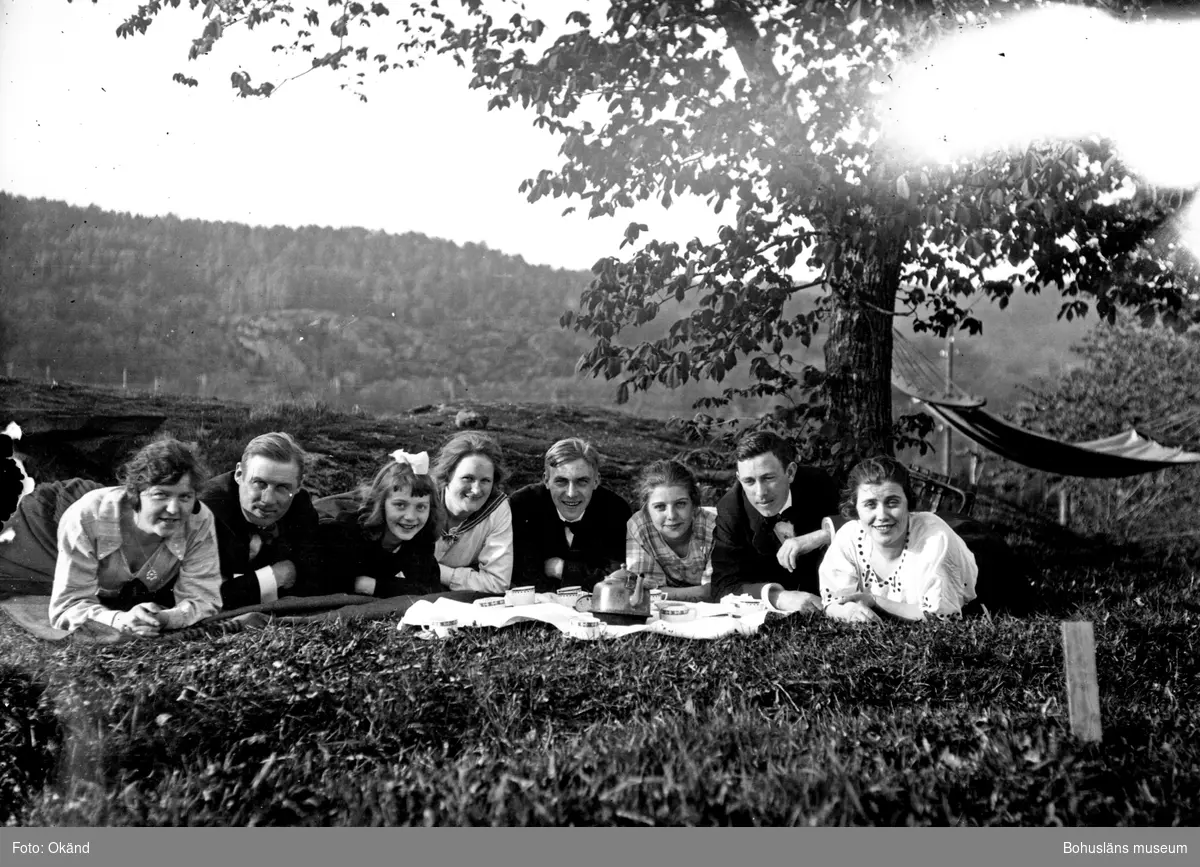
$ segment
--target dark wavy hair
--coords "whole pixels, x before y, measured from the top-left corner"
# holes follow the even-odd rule
[[[124,487],[126,500],[136,512],[140,507],[140,494],[154,485],[174,485],[180,482],[185,476],[189,478],[192,488],[198,492],[211,476],[208,469],[194,450],[176,439],[167,438],[150,442],[137,452],[120,469],[117,474],[118,483]]]
[[[743,436],[737,443],[735,450],[735,457],[738,462],[749,460],[768,453],[775,454],[784,469],[796,461],[795,449],[790,442],[777,434],[769,431],[753,431]]]
[[[906,498],[908,510],[912,510],[916,502],[916,496],[912,486],[910,473],[901,463],[890,457],[884,456],[876,456],[862,461],[851,469],[846,485],[842,492],[840,507],[842,516],[853,519],[857,518],[856,502],[859,488],[864,485],[878,485],[890,482],[899,484]]]
[[[430,536],[435,540],[439,538],[446,525],[445,513],[432,478],[428,475],[416,475],[408,463],[392,460],[377,472],[371,482],[361,487],[359,493],[358,523],[372,536],[381,536],[386,522],[385,513],[385,502],[395,493],[408,488],[413,496],[428,496],[430,500],[430,514],[425,526],[418,532],[413,541]]]
[[[685,487],[695,508],[701,506],[701,495],[699,485],[694,475],[688,467],[679,461],[666,459],[653,462],[643,468],[635,482],[635,490],[643,509],[655,488],[661,486],[678,486]]]
[[[499,490],[508,474],[503,462],[503,455],[499,443],[491,436],[475,431],[465,431],[453,435],[443,443],[432,465],[430,475],[439,491],[444,491],[460,462],[469,456],[478,455],[485,457],[492,463],[494,472],[493,489]]]

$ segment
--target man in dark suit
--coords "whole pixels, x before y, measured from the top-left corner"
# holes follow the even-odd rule
[[[543,482],[526,486],[509,497],[513,520],[515,562],[512,586],[533,585],[538,592],[550,592],[561,586],[579,585],[587,592],[610,573],[623,567],[625,556],[626,524],[632,513],[629,504],[616,493],[600,485],[600,457],[594,446],[579,438],[568,438],[555,443],[545,454]]]
[[[820,527],[824,517],[838,514],[839,493],[830,475],[819,469],[796,464],[793,446],[775,433],[753,432],[742,437],[736,449],[737,482],[718,502],[712,565],[712,597],[715,601],[728,594],[749,594],[785,611],[820,612],[818,569],[824,547],[830,543],[829,533]]]
[[[214,477],[201,491],[200,498],[214,514],[222,581],[222,605],[225,610],[274,601],[281,596],[307,596],[325,592],[320,585],[321,569],[317,546],[319,520],[308,492],[301,487],[304,469],[304,452],[292,437],[286,433],[272,432],[253,438],[233,471]]]

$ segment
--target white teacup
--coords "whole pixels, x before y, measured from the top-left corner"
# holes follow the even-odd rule
[[[667,600],[667,596],[665,592],[656,588],[649,591],[649,601],[652,606]]]
[[[496,597],[485,597],[474,601],[474,605],[483,608],[504,607],[506,603],[504,598]]]
[[[574,607],[578,599],[583,593],[582,588],[577,585],[559,587],[556,593],[556,601],[560,604],[570,607]]]
[[[594,617],[577,617],[571,619],[570,625],[575,636],[588,640],[594,640],[599,638],[606,633],[607,624],[600,620]]]
[[[696,610],[685,604],[677,602],[669,602],[662,605],[658,608],[660,619],[665,622],[674,623],[690,621],[696,617]]]
[[[527,605],[535,602],[535,586],[523,586],[509,589],[505,595],[505,600],[508,605],[513,606]]]
[[[761,599],[745,599],[732,602],[735,609],[741,614],[746,615],[750,615],[762,613],[766,612],[766,605]]]
[[[439,638],[446,638],[456,630],[458,625],[457,619],[437,620],[430,624],[431,631]]]

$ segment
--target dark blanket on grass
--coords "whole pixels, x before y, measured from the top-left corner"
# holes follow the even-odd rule
[[[1020,616],[1027,614],[1036,607],[1032,582],[1032,566],[1026,559],[1018,555],[999,533],[981,522],[960,515],[937,513],[957,533],[974,555],[979,571],[976,588],[977,598],[964,609],[964,614],[970,614],[982,605],[991,612]]]
[[[398,621],[413,603],[421,599],[434,600],[441,597],[467,602],[472,601],[482,595],[473,591],[456,591],[423,596],[400,596],[383,599],[350,594],[339,594],[311,597],[287,597],[271,602],[221,612],[185,629],[164,633],[155,640],[176,640],[195,636],[204,632],[234,632],[249,628],[261,627],[271,622],[295,623],[329,620],[384,619],[395,617]],[[50,626],[48,611],[49,595],[20,594],[0,599],[0,608],[15,622],[31,634],[48,641],[73,641],[97,644],[111,644],[140,639],[100,623],[90,622],[71,633]]]

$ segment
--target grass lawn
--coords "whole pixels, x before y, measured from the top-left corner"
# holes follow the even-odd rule
[[[44,825],[289,825],[460,824],[701,825],[1199,825],[1200,816],[1200,582],[1191,568],[1105,554],[1030,549],[1037,562],[1038,612],[1026,618],[863,627],[795,617],[769,621],[758,634],[701,643],[650,635],[591,643],[575,642],[542,623],[462,632],[448,641],[424,641],[386,621],[268,626],[262,630],[102,648],[37,642],[0,615],[0,822]],[[343,487],[397,446],[433,447],[450,428],[443,413],[380,419],[341,416],[316,408],[279,407],[249,419],[248,410],[157,400],[183,438],[200,439],[211,459],[222,466],[248,436],[279,424],[321,453],[311,484],[322,494]],[[516,485],[530,480],[544,445],[567,430],[592,436],[616,461],[610,481],[621,490],[636,463],[680,449],[660,424],[589,411],[529,407],[494,413],[496,430],[513,459]],[[1058,622],[1078,617],[1095,622],[1104,742],[1085,746],[1070,736]]]

